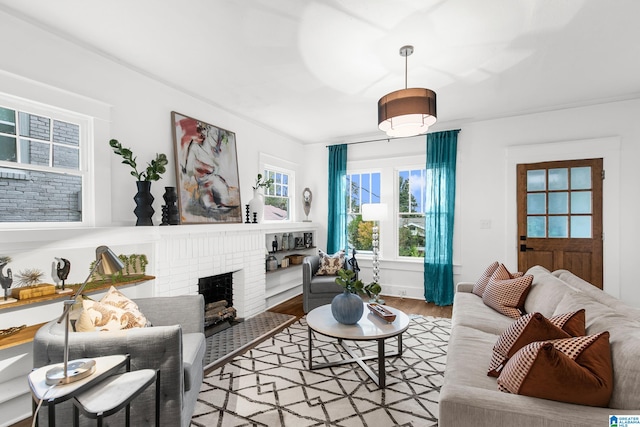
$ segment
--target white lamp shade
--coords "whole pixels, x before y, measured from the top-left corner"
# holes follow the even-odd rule
[[[383,203],[375,203],[371,204],[365,204],[361,205],[361,212],[363,221],[379,221],[386,220],[388,216],[387,204]]]

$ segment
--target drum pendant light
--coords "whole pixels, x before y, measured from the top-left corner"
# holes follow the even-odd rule
[[[413,136],[426,133],[429,127],[437,121],[436,102],[436,93],[430,89],[418,88],[407,88],[407,57],[412,54],[414,50],[413,46],[408,45],[400,48],[400,55],[405,58],[405,89],[392,92],[382,97],[378,102],[378,117],[379,129],[385,132],[388,136],[397,137]]]

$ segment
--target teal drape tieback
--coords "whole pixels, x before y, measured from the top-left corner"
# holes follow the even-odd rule
[[[347,144],[329,145],[328,178],[328,208],[327,239],[327,253],[332,254],[342,249],[346,249],[347,239],[346,214],[346,180],[347,158]]]
[[[425,237],[424,280],[425,300],[440,306],[452,305],[454,293],[453,272],[453,243],[455,200],[457,137],[459,129],[428,134],[426,143],[427,159],[426,167],[427,173],[426,183],[427,201],[425,212]]]

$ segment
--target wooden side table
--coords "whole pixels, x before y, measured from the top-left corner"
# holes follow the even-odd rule
[[[42,404],[48,406],[48,418],[50,427],[55,427],[55,405],[72,398],[108,377],[114,374],[121,368],[126,366],[129,371],[129,355],[114,355],[112,356],[107,356],[92,358],[96,363],[96,371],[91,375],[78,381],[68,384],[51,386],[46,383],[46,373],[52,368],[61,364],[55,364],[46,366],[33,370],[28,376],[28,380],[31,390],[33,399],[34,417],[36,416],[35,411],[38,402],[42,399]]]
[[[156,382],[155,399],[155,426],[159,427],[160,376],[160,372],[152,369],[144,369],[112,376],[74,397],[74,426],[79,426],[79,412],[88,417],[97,420],[97,427],[103,426],[103,419],[117,412],[126,407],[126,426],[130,427],[130,403],[150,385]]]

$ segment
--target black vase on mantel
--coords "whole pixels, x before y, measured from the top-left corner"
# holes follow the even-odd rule
[[[165,194],[162,196],[165,201],[165,205],[162,206],[162,221],[161,225],[176,225],[180,224],[180,218],[178,208],[176,204],[177,200],[177,192],[176,187],[165,187]]]
[[[150,191],[151,181],[136,181],[137,189],[138,190],[134,198],[136,205],[134,212],[137,218],[136,226],[153,226],[152,217],[155,211],[152,206],[154,198]]]

